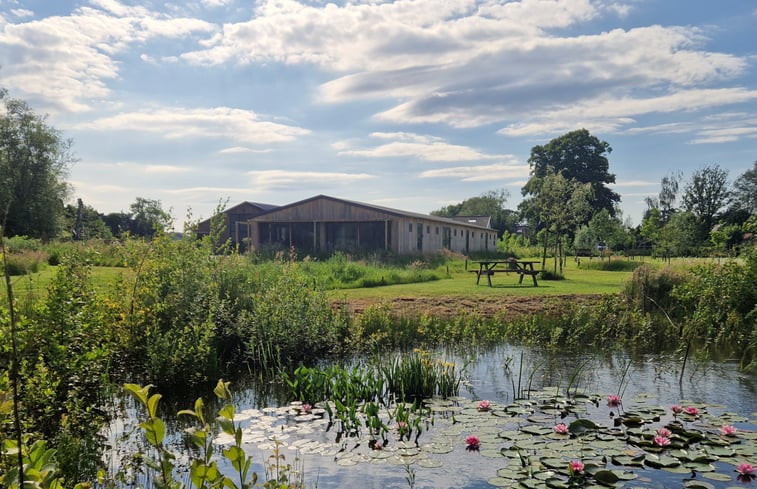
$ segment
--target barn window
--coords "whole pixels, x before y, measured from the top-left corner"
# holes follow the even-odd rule
[[[439,227],[435,227],[435,234],[438,235],[439,233]]]
[[[412,232],[413,230],[413,226],[411,222],[409,225],[409,232]]]

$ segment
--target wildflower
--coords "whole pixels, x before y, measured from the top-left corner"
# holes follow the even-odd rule
[[[698,409],[694,406],[689,406],[685,408],[685,413],[692,416],[697,416],[699,413]]]
[[[312,410],[312,405],[311,405],[307,403],[303,403],[301,407],[303,412],[307,414],[310,414]]]
[[[465,441],[466,445],[466,449],[470,451],[476,451],[479,449],[480,445],[480,440],[477,436],[472,435],[468,437],[467,437]]]
[[[683,407],[680,405],[673,405],[671,408],[674,414],[679,414],[683,412]]]
[[[730,425],[723,425],[720,429],[720,431],[723,435],[728,436],[735,436],[737,430],[734,426]]]
[[[654,444],[660,447],[664,447],[669,445],[670,441],[667,437],[658,435],[654,437]]]
[[[666,428],[659,428],[656,430],[656,434],[662,437],[669,438],[671,435],[672,434],[670,430]]]
[[[554,431],[559,434],[566,434],[570,431],[569,430],[567,425],[563,423],[558,424],[554,426]]]
[[[491,402],[488,400],[481,400],[478,404],[478,410],[481,411],[488,411],[491,407]]]
[[[571,476],[573,475],[582,473],[584,469],[584,464],[580,461],[571,461],[568,466]]]
[[[741,475],[739,476],[752,477],[755,475],[755,469],[751,464],[747,463],[742,463],[737,466],[736,471]]]
[[[621,404],[621,400],[620,396],[616,395],[609,395],[607,398],[607,405],[611,407],[616,407],[620,405]]]

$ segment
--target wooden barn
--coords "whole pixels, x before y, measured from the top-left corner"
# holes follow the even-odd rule
[[[433,253],[445,249],[463,253],[495,251],[497,232],[487,224],[491,221],[480,217],[457,220],[409,212],[363,203],[320,195],[302,201],[279,207],[256,216],[248,221],[246,233],[250,250],[287,249],[293,246],[298,252],[311,253],[330,253],[337,250],[350,252],[367,251],[390,251],[399,255]]]
[[[278,206],[267,204],[248,202],[246,201],[226,209],[222,212],[224,220],[225,229],[221,235],[219,241],[223,243],[230,238],[232,243],[236,245],[242,245],[246,242],[248,225],[247,227],[246,222],[258,215],[276,208]],[[197,234],[199,238],[210,234],[210,228],[211,218],[198,223]]]

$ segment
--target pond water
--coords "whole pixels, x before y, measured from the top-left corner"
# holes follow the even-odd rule
[[[263,460],[270,456],[277,441],[287,463],[297,459],[303,464],[307,488],[485,488],[514,486],[519,480],[529,487],[559,487],[569,481],[564,469],[570,460],[584,460],[588,465],[605,463],[601,470],[621,475],[620,480],[612,479],[615,487],[667,487],[728,488],[751,483],[746,479],[738,480],[735,470],[738,463],[757,465],[757,374],[741,374],[733,363],[690,362],[681,378],[681,360],[670,355],[633,357],[600,352],[577,355],[546,354],[536,350],[504,345],[462,355],[437,351],[437,356],[468,367],[459,396],[448,402],[431,404],[433,415],[425,419],[418,443],[397,441],[397,432],[381,451],[369,447],[367,437],[340,436],[325,418],[297,416],[297,409],[279,405],[274,394],[259,385],[234,392],[238,421],[242,421],[245,451],[254,457],[254,470],[264,474]],[[589,435],[560,435],[553,430],[558,422],[575,427],[577,419],[588,419],[597,426]],[[682,429],[671,436],[672,446],[658,447],[651,441],[656,429],[666,426]],[[673,415],[671,405],[696,406],[697,416]],[[480,440],[479,450],[466,450],[466,437],[475,436]],[[724,424],[735,427],[736,435],[728,437],[719,432]],[[622,400],[619,406],[608,405],[607,396],[618,395]],[[713,443],[689,440],[692,433],[700,433]],[[483,412],[477,408],[480,400],[490,400],[491,408]],[[231,441],[221,434],[215,441],[222,444]],[[531,470],[529,480],[522,480],[529,466]],[[644,421],[635,424],[635,416]]]

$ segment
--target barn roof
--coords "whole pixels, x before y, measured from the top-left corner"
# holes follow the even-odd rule
[[[306,199],[278,207],[263,213],[258,218],[291,208],[299,206],[318,200],[330,200],[336,202],[364,208],[391,215],[402,217],[408,217],[447,224],[462,225],[483,229],[492,230],[490,227],[490,219],[484,219],[483,216],[478,216],[478,219],[472,223],[467,220],[459,220],[407,211],[366,203],[333,197],[325,195],[317,195]]]

